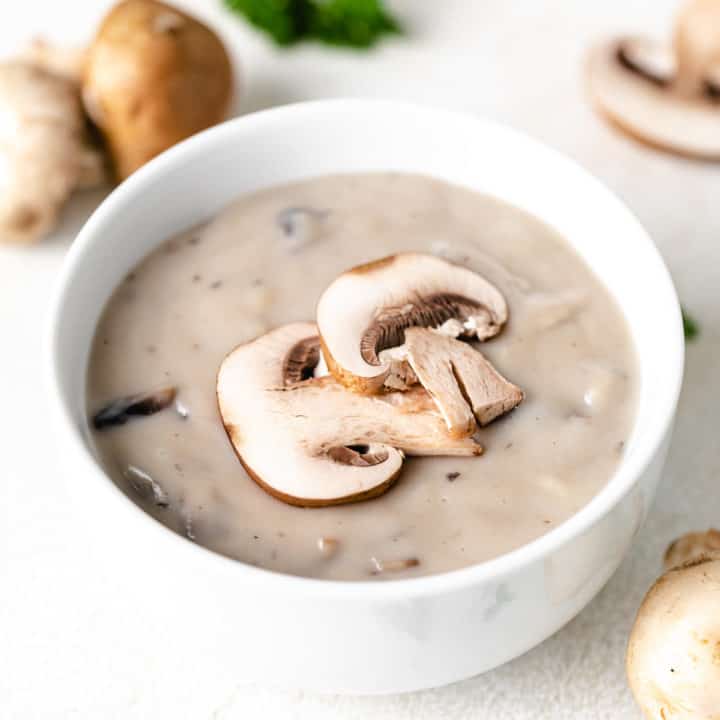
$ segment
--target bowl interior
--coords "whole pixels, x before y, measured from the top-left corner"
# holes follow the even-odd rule
[[[152,161],[112,193],[84,227],[68,255],[51,319],[51,386],[76,438],[85,437],[85,377],[91,341],[98,318],[111,293],[130,268],[163,239],[216,213],[239,194],[269,186],[328,173],[391,170],[429,174],[500,198],[533,214],[561,233],[600,277],[623,310],[636,345],[641,379],[637,418],[622,465],[611,482],[578,516],[598,517],[611,502],[628,489],[654,451],[672,419],[682,371],[683,341],[678,303],[667,271],[651,240],[630,212],[607,190],[572,161],[514,131],[475,118],[400,104],[374,101],[342,100],[288,106],[235,120],[196,136]]]

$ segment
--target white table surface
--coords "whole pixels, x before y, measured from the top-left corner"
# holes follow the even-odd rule
[[[345,95],[397,97],[468,110],[509,122],[575,157],[619,194],[647,226],[668,263],[682,299],[702,325],[702,336],[687,349],[687,372],[674,441],[658,502],[632,553],[599,597],[561,632],[525,656],[493,672],[446,688],[401,696],[366,698],[325,697],[246,684],[229,669],[145,645],[133,632],[132,616],[143,609],[127,606],[121,589],[112,584],[112,570],[95,557],[81,519],[73,515],[64,489],[72,479],[60,477],[43,406],[42,337],[50,287],[75,233],[103,193],[90,193],[73,200],[56,235],[37,248],[0,248],[0,693],[0,718],[39,718],[181,718],[225,720],[232,718],[383,718],[422,720],[426,718],[562,718],[623,720],[640,718],[624,682],[623,655],[627,632],[640,599],[659,568],[661,552],[669,540],[685,530],[720,524],[720,446],[717,423],[720,389],[713,362],[720,352],[720,167],[675,159],[639,147],[608,129],[588,108],[582,85],[582,53],[594,38],[623,29],[667,33],[675,3],[670,0],[606,0],[594,3],[571,0],[402,0],[392,3],[409,31],[409,37],[389,41],[371,55],[312,47],[279,52],[220,7],[220,0],[177,0],[218,27],[242,66],[240,113],[303,99]],[[33,35],[43,33],[59,41],[84,41],[107,5],[107,0],[25,0],[3,3],[0,12],[0,55],[8,54]]]

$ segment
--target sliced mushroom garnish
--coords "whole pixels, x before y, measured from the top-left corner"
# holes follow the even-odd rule
[[[129,420],[139,417],[152,415],[170,406],[176,397],[177,391],[175,387],[167,387],[160,390],[123,397],[112,402],[97,412],[93,417],[93,427],[97,430],[125,424]]]
[[[715,0],[690,0],[681,9],[676,22],[673,43],[658,43],[643,37],[629,37],[601,44],[592,51],[588,67],[588,78],[590,93],[598,109],[614,124],[632,136],[648,144],[683,155],[705,159],[720,159],[720,78],[717,73],[720,62],[720,4]]]
[[[382,352],[402,345],[405,341],[405,331],[411,327],[441,327],[449,321],[457,321],[457,327],[463,336],[483,340],[498,334],[507,319],[507,305],[499,290],[478,274],[430,255],[405,252],[354,268],[340,275],[324,292],[318,304],[317,317],[325,358],[333,375],[352,390],[365,394],[373,394],[389,387],[400,389],[413,381],[403,376],[406,371],[396,364],[393,357]]]
[[[476,419],[479,426],[484,426],[516,407],[523,399],[524,395],[521,389],[505,379],[479,352],[468,344],[426,328],[409,328],[405,334],[405,347],[408,361],[419,381],[435,401],[453,437],[464,437],[472,434],[476,428]]]
[[[351,393],[331,377],[312,378],[313,365],[319,358],[317,327],[306,322],[281,327],[232,351],[223,361],[218,375],[217,394],[222,420],[235,451],[252,478],[272,495],[291,504],[306,506],[322,506],[366,499],[384,492],[397,479],[405,454],[474,456],[482,453],[482,447],[472,438],[454,439],[447,434],[444,422],[435,408],[404,412],[401,404],[388,401],[389,396],[371,397]]]
[[[636,73],[647,80],[661,87],[671,84],[675,78],[677,71],[677,66],[674,54],[670,48],[645,37],[629,37],[618,42],[616,53],[618,62],[629,70]]]

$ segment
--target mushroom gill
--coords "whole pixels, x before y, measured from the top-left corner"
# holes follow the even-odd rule
[[[486,328],[485,333],[495,334],[498,330],[489,312],[478,303],[464,297],[450,293],[429,296],[409,303],[400,308],[384,308],[370,324],[360,339],[360,350],[363,358],[369,365],[381,365],[378,354],[382,351],[405,343],[405,331],[411,327],[436,328],[451,320],[459,321],[459,334],[473,334],[464,326],[474,317],[476,326]]]

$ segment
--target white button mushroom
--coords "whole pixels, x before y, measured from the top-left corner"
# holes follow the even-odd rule
[[[672,544],[666,557],[670,560],[689,558],[687,562],[667,571],[649,591],[640,609],[629,640],[627,655],[627,669],[630,686],[638,703],[649,720],[716,720],[720,715],[720,551],[714,550],[720,533],[711,531],[704,535],[694,533]]]

